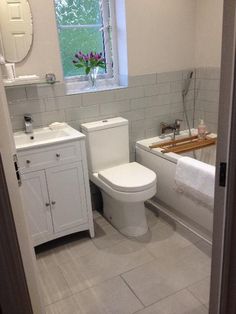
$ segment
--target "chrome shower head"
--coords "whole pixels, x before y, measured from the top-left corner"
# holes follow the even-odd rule
[[[182,96],[185,97],[186,97],[187,93],[188,94],[191,82],[191,81],[193,77],[194,72],[192,71],[191,70],[188,74],[186,81],[185,79],[185,84],[183,89],[182,92]]]

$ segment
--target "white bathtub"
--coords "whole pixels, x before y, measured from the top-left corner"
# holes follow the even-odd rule
[[[170,137],[163,139],[159,137],[155,137],[139,141],[136,144],[136,161],[156,172],[157,176],[157,193],[154,199],[155,205],[160,209],[182,221],[188,226],[210,240],[212,235],[213,215],[213,210],[198,203],[176,191],[175,177],[177,160],[182,156],[174,153],[169,153],[163,154],[159,148],[151,149],[148,146],[152,144],[170,140]],[[197,159],[211,165],[215,165],[216,153],[216,149],[215,145],[210,147],[194,151]],[[176,139],[188,136],[188,131],[181,131],[180,135],[176,137]],[[194,157],[193,152],[182,154]],[[196,134],[196,130],[192,128],[192,135]]]

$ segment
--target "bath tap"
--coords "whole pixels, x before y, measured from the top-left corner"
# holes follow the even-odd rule
[[[33,126],[32,124],[33,120],[31,114],[25,114],[24,116],[25,132],[26,133],[33,133]]]
[[[176,119],[174,123],[172,124],[170,124],[163,122],[160,123],[161,131],[161,135],[163,135],[167,132],[165,131],[173,131],[173,138],[171,139],[175,140],[175,136],[180,134],[181,119]]]
[[[179,119],[175,119],[174,126],[175,124],[175,134],[177,135],[181,134],[180,133],[181,122],[184,120]]]

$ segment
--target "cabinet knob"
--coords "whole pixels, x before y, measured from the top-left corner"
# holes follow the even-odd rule
[[[52,205],[55,205],[56,203],[56,201],[52,201]]]
[[[58,153],[56,153],[56,157],[59,158],[60,156],[60,154]]]
[[[50,206],[50,203],[47,203],[45,204],[47,208],[48,207]]]
[[[26,163],[29,164],[32,162],[30,160],[26,160]]]

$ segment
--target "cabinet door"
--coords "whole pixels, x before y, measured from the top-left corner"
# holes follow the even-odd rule
[[[27,212],[30,230],[35,244],[46,242],[48,235],[51,235],[53,233],[52,220],[48,195],[47,188],[45,173],[43,170],[34,172],[22,175],[22,187],[23,201],[25,208]]]
[[[54,231],[59,232],[68,229],[73,228],[88,221],[86,203],[84,181],[82,162],[78,162],[66,165],[50,168],[46,170],[46,174],[47,178],[49,194],[51,202],[52,215],[53,221]]]

